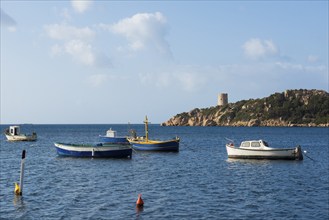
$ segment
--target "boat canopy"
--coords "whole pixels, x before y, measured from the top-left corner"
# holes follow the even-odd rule
[[[19,135],[20,133],[20,127],[18,126],[10,126],[9,129],[9,133],[12,135]]]
[[[116,131],[115,131],[110,128],[107,132],[106,135],[108,137],[116,137]]]
[[[240,146],[241,147],[245,148],[248,147],[255,147],[255,148],[264,146],[267,147],[269,146],[267,142],[262,140],[254,140],[252,141],[243,141]]]

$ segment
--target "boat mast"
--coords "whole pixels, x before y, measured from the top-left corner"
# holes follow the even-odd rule
[[[146,115],[145,119],[144,124],[145,122],[145,136],[147,142],[148,140],[148,119]]]

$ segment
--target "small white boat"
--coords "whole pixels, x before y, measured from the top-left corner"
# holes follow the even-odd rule
[[[110,128],[106,133],[106,135],[99,135],[100,142],[103,143],[112,144],[116,144],[129,145],[129,143],[127,139],[127,137],[119,136],[117,136],[117,132],[113,130]]]
[[[5,135],[8,141],[36,141],[37,139],[37,135],[34,131],[32,134],[21,134],[20,131],[20,126],[11,126],[5,131]]]
[[[233,143],[230,143],[226,144],[226,148],[227,152],[229,158],[246,159],[270,159],[293,160],[303,160],[303,156],[302,151],[300,146],[293,148],[270,148],[266,141],[260,140],[255,140],[251,141],[243,141],[240,146],[241,147],[235,147]]]

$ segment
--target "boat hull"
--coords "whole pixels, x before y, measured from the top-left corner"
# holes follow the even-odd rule
[[[79,157],[85,157],[106,158],[127,158],[127,157],[131,158],[132,154],[132,150],[130,147],[126,147],[115,145],[103,145],[101,144],[97,145],[77,144],[73,144],[55,143],[55,145],[58,155],[62,156]]]
[[[99,137],[99,141],[103,143],[111,144],[115,144],[128,145],[129,143],[129,142],[126,137],[109,137],[100,135]]]
[[[6,137],[8,141],[36,141],[37,139],[37,135],[35,134],[30,135],[26,135],[20,134],[22,135],[17,135],[5,134]]]
[[[162,141],[139,141],[129,140],[130,144],[132,145],[133,149],[143,151],[167,151],[178,152],[179,150],[179,142],[178,140]]]
[[[275,149],[273,148],[269,150],[262,150],[250,149],[236,148],[233,146],[226,145],[226,147],[227,153],[229,158],[244,159],[261,159],[282,160],[303,160],[303,157],[302,152],[300,147],[293,148],[287,149],[282,148],[280,149]]]

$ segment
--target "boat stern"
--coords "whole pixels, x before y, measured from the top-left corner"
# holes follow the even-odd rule
[[[295,156],[296,160],[303,160],[303,155],[302,150],[300,145],[298,145],[295,149]]]

